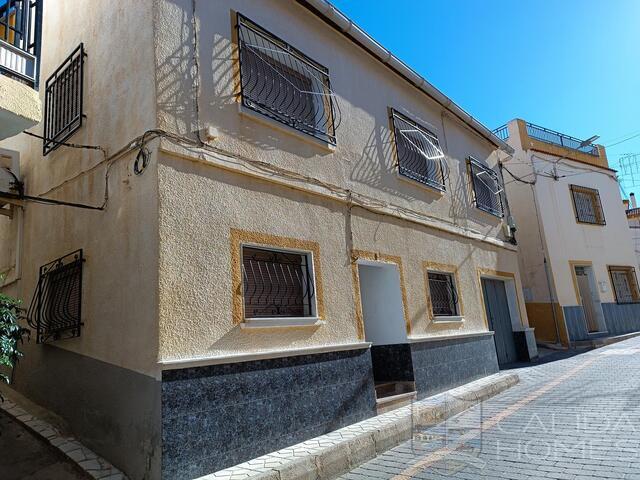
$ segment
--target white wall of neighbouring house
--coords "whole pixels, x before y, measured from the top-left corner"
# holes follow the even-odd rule
[[[563,160],[557,164],[559,180],[539,175],[535,186],[558,298],[561,305],[577,305],[580,301],[576,298],[572,270],[569,262],[592,262],[600,299],[603,303],[616,301],[609,277],[608,266],[636,266],[637,262],[627,218],[621,206],[621,198],[618,184],[613,171],[581,164],[567,160]],[[570,188],[572,184],[598,190],[606,224],[602,225],[592,225],[577,222]],[[534,167],[540,171],[549,172],[553,165],[548,162],[555,158],[541,153],[534,153]]]

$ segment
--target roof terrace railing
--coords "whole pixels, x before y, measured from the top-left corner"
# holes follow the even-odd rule
[[[599,156],[599,152],[597,146],[593,144],[582,146],[583,141],[577,138],[566,135],[537,125],[526,122],[526,127],[527,133],[530,137],[543,142],[575,150],[597,157]]]
[[[0,74],[10,76],[36,88],[38,83],[38,59],[40,51],[42,14],[42,0],[0,0]]]
[[[502,140],[505,141],[509,138],[509,133],[508,126],[509,125],[505,124],[493,130],[492,133]]]

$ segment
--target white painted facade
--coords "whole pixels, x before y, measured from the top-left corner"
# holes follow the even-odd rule
[[[507,170],[504,174],[510,207],[518,225],[517,236],[524,296],[531,325],[542,331],[549,328],[549,322],[558,322],[561,337],[563,328],[561,314],[554,319],[547,318],[544,326],[540,324],[539,313],[540,304],[557,304],[561,307],[580,306],[581,301],[574,265],[588,266],[589,283],[601,332],[608,331],[598,303],[616,303],[609,273],[609,266],[625,266],[637,268],[638,261],[633,246],[631,234],[623,208],[615,171],[607,167],[603,146],[599,148],[599,155],[593,157],[571,149],[538,141],[527,134],[526,125],[522,120],[512,120],[509,124],[509,143],[516,151],[504,165]],[[571,190],[572,185],[598,190],[605,224],[589,224],[578,221]]]

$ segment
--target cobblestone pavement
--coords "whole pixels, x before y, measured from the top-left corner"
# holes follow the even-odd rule
[[[511,479],[515,480],[538,479],[640,479],[640,337],[561,360],[517,369],[521,382],[503,393],[433,428],[415,432],[412,439],[366,463],[340,478],[344,480],[381,479]]]
[[[73,462],[42,439],[38,437],[6,413],[0,409],[0,479],[5,480],[92,480],[90,476],[84,472]]]

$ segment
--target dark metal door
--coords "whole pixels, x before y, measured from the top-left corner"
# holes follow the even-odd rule
[[[491,279],[482,279],[482,287],[486,312],[490,330],[494,330],[494,338],[499,365],[517,361],[517,353],[514,340],[507,297],[505,286],[503,281]]]

